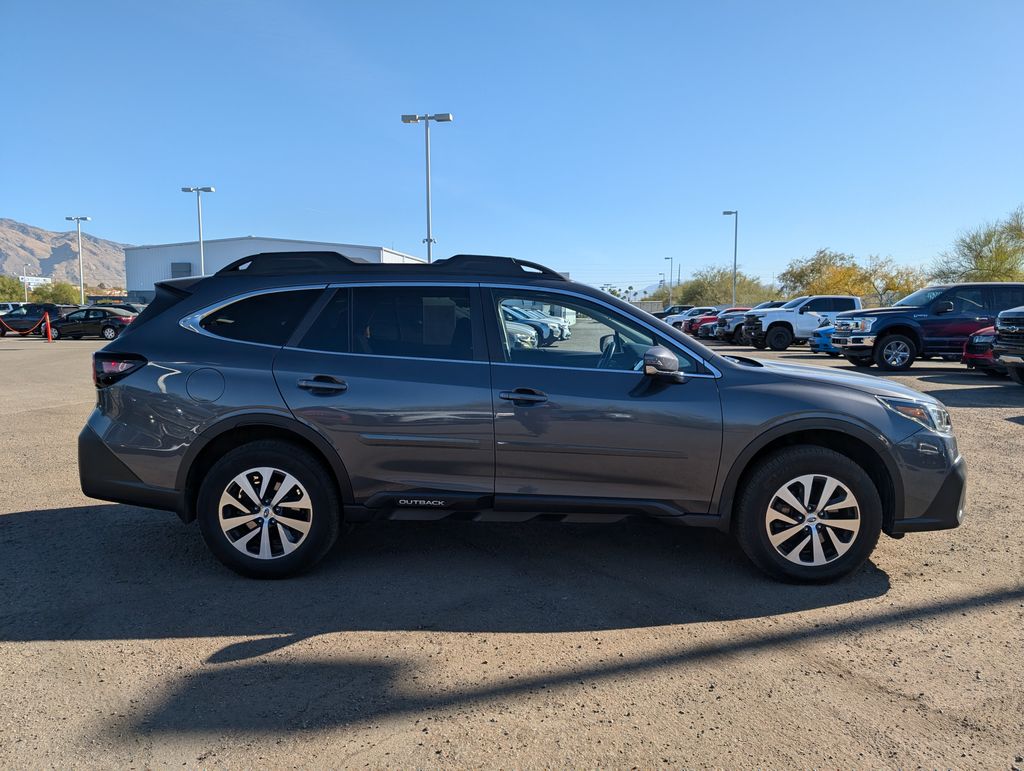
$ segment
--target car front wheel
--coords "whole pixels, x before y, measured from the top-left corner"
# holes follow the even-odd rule
[[[793,334],[786,327],[777,327],[773,329],[770,329],[766,337],[766,342],[769,348],[774,351],[781,351],[787,349],[794,341]]]
[[[741,547],[754,564],[775,578],[806,582],[830,581],[849,573],[865,562],[875,547],[881,531],[882,507],[878,492],[868,474],[850,458],[826,447],[803,445],[784,449],[770,455],[759,464],[747,478],[736,504],[736,533]]]
[[[886,371],[904,371],[910,368],[916,356],[916,346],[910,338],[902,335],[894,334],[883,338],[875,347],[874,354],[874,359],[879,368]]]
[[[199,524],[205,542],[222,563],[240,574],[258,578],[278,578],[292,575],[310,567],[325,555],[337,538],[340,518],[340,503],[329,473],[320,462],[306,451],[287,442],[263,440],[241,446],[222,456],[211,468],[201,483],[197,504]]]

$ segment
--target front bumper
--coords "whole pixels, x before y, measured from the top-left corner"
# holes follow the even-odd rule
[[[963,457],[958,457],[947,471],[931,501],[920,515],[894,521],[890,535],[900,535],[906,533],[957,528],[965,517],[967,469]]]
[[[838,348],[845,349],[872,349],[875,343],[876,337],[871,335],[865,335],[846,333],[832,335],[832,344]]]

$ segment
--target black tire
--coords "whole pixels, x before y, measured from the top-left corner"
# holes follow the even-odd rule
[[[681,322],[673,322],[672,326],[677,329],[682,330],[682,326],[683,326]]]
[[[873,353],[873,360],[881,370],[895,372],[908,370],[912,365],[917,355],[916,345],[913,340],[903,335],[893,334],[884,337],[876,343]]]
[[[7,329],[2,327],[0,327],[0,337],[6,337],[7,333]]]
[[[738,327],[733,331],[732,335],[727,338],[730,343],[734,345],[744,345],[744,335],[742,327]]]
[[[984,368],[979,370],[983,372],[986,375],[993,378],[1000,378],[1005,377],[1007,373],[1003,371],[991,368]]]
[[[846,456],[827,448],[811,445],[799,445],[774,452],[759,462],[752,472],[746,475],[736,503],[735,533],[743,551],[754,564],[774,578],[809,583],[832,581],[855,570],[867,560],[875,547],[881,532],[882,518],[881,499],[873,482],[861,466]],[[858,503],[860,528],[846,552],[819,566],[797,564],[789,560],[772,545],[768,535],[767,513],[778,491],[790,481],[807,474],[833,477],[847,487]],[[826,551],[830,548],[831,536],[820,535],[820,541]],[[802,528],[795,533],[794,539],[804,535]],[[822,524],[803,526],[821,529]],[[808,541],[806,549],[813,545]]]
[[[120,331],[116,327],[110,326],[104,326],[101,330],[101,337],[106,340],[110,341],[116,339]]]
[[[765,340],[768,347],[774,351],[781,351],[785,350],[793,344],[794,340],[793,334],[788,328],[781,326],[768,329]]]
[[[50,332],[50,339],[55,340],[60,339],[60,333],[59,328],[55,327],[51,327]]]
[[[874,363],[873,358],[869,355],[852,355],[844,354],[844,358],[856,367],[868,368]]]
[[[255,578],[281,578],[290,576],[309,568],[325,556],[337,539],[341,515],[341,504],[331,474],[318,459],[302,448],[287,442],[272,440],[261,440],[240,446],[222,456],[206,474],[201,483],[197,503],[197,514],[203,538],[209,548],[221,562],[239,574]],[[307,492],[311,510],[308,532],[291,553],[264,559],[246,554],[235,547],[221,528],[219,512],[219,499],[235,477],[249,470],[266,467],[278,469],[293,476]],[[280,525],[276,525],[278,536],[280,540]]]
[[[767,347],[766,343],[762,340],[758,341],[751,341],[751,346],[758,350],[765,350]]]
[[[1018,367],[1007,367],[1007,374],[1011,380],[1019,385],[1024,386],[1024,368]]]

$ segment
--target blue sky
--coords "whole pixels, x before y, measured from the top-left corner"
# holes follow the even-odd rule
[[[768,279],[790,259],[826,246],[862,255],[881,253],[915,264],[926,263],[963,229],[998,217],[1024,203],[1022,2],[1002,2],[553,2],[265,2],[261,0],[59,3],[6,1],[0,9],[0,66],[4,75],[0,136],[0,215],[61,231],[66,213],[90,214],[94,234],[134,244],[194,239],[194,200],[177,191],[184,184],[214,184],[219,191],[203,200],[207,238],[249,234],[384,245],[421,255],[424,230],[422,129],[399,122],[402,112],[453,112],[456,121],[433,129],[435,256],[464,252],[508,254],[551,264],[591,283],[648,285],[672,258],[687,271],[732,260],[732,223],[721,210],[740,209],[740,265]]]

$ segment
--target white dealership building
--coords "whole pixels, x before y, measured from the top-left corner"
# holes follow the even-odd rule
[[[349,257],[379,263],[422,263],[423,259],[383,247],[250,236],[235,238],[204,240],[204,253],[205,273],[209,275],[236,260],[258,253],[271,252],[333,251]],[[125,247],[126,265],[126,289],[129,300],[135,302],[149,302],[154,294],[154,284],[159,281],[200,274],[198,241],[179,243]]]

